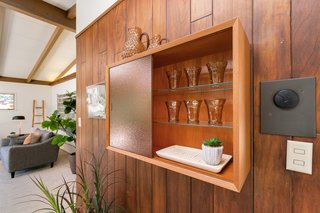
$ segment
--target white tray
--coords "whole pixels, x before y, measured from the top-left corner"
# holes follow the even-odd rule
[[[182,163],[199,168],[210,171],[218,174],[231,159],[232,157],[231,155],[223,154],[222,159],[222,160],[219,165],[212,166],[205,163],[202,156],[202,151],[203,150],[194,148],[176,145],[175,145],[157,151],[156,154],[161,157]]]

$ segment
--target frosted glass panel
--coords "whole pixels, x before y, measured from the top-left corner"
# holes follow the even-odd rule
[[[152,57],[148,56],[110,69],[110,144],[111,146],[145,156],[152,157]]]

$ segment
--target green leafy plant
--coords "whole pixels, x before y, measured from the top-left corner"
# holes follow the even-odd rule
[[[70,114],[68,113],[72,112],[76,113],[76,99],[74,97],[74,92],[67,92],[66,96],[68,97],[63,101],[64,108],[65,106],[64,113],[66,114]]]
[[[78,182],[73,181],[68,183],[63,177],[63,184],[55,188],[52,193],[40,178],[30,178],[41,191],[42,195],[29,195],[37,198],[32,200],[33,201],[40,202],[45,204],[49,207],[44,207],[40,209],[36,210],[36,212],[40,211],[60,213],[70,212],[75,213],[81,212],[92,213],[107,213],[116,211],[117,212],[127,212],[124,208],[119,206],[115,206],[113,201],[107,202],[106,192],[109,186],[110,186],[116,182],[110,182],[109,176],[113,174],[114,172],[109,173],[101,168],[102,157],[97,160],[93,155],[91,162],[85,162],[81,158],[77,173],[78,178]],[[77,185],[78,191],[79,193],[75,192],[75,185]]]
[[[217,147],[222,146],[223,142],[216,138],[209,138],[211,139],[204,140],[203,143],[204,145],[212,147]]]
[[[49,129],[55,132],[56,133],[56,137],[52,140],[52,144],[56,145],[61,146],[68,142],[74,141],[75,144],[76,142],[76,120],[73,119],[69,117],[62,117],[56,109],[51,116],[47,117],[48,119],[42,122],[42,128]],[[76,100],[73,92],[68,92],[67,95],[68,99],[64,100],[63,104],[65,108],[64,110],[65,114],[70,114],[68,113],[72,112],[76,113]],[[60,130],[66,134],[59,134]]]
[[[15,135],[17,133],[13,131],[14,132],[10,132],[10,134]]]

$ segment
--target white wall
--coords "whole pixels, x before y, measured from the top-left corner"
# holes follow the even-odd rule
[[[118,0],[89,0],[91,1],[85,0],[77,0],[76,3],[77,18],[76,19],[76,33],[79,33],[100,15],[116,2]]]
[[[52,86],[51,89],[51,103],[52,107],[51,110],[52,112],[57,109],[57,95],[64,94],[68,91],[71,92],[76,91],[76,79],[71,79],[73,80],[70,80],[60,84]]]
[[[76,91],[76,79],[73,79],[65,82],[51,87],[51,112],[52,112],[57,109],[57,95],[61,94],[65,94],[67,91],[71,92]],[[70,153],[76,152],[73,144],[66,143],[65,145],[61,147],[64,150]]]
[[[33,100],[37,100],[38,105],[41,105],[41,100],[45,100],[45,116],[50,115],[52,107],[51,100],[52,100],[51,95],[51,87],[49,86],[37,85],[16,83],[0,82],[0,93],[15,93],[16,97],[16,110],[0,110],[0,138],[7,136],[10,132],[15,131],[17,134],[19,131],[19,121],[13,121],[12,118],[13,116],[20,115],[25,116],[26,120],[23,123],[22,129],[22,133],[30,132],[32,128],[32,108]]]

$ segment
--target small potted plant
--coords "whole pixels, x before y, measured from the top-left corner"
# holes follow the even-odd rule
[[[202,146],[202,151],[205,162],[210,165],[217,165],[221,162],[222,158],[223,150],[223,145],[222,147],[223,142],[216,138],[212,138],[210,139],[204,140]]]

